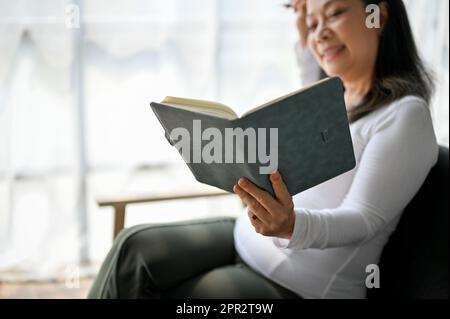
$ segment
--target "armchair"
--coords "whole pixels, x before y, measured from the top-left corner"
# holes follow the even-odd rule
[[[369,289],[367,295],[368,299],[389,298],[430,298],[447,299],[449,295],[449,225],[448,221],[449,167],[449,148],[440,146],[438,163],[433,167],[421,188],[405,210],[395,232],[391,236],[383,251],[379,264],[380,272],[380,288]],[[124,222],[127,205],[137,203],[206,197],[234,195],[221,191],[175,194],[168,196],[156,196],[107,200],[99,200],[98,205],[103,206],[113,206],[115,211],[114,236],[124,227]]]
[[[124,227],[126,214],[126,209],[128,205],[143,203],[158,202],[178,200],[187,199],[208,198],[224,196],[236,196],[234,194],[219,190],[214,190],[212,191],[200,191],[194,192],[178,193],[167,195],[158,195],[140,196],[116,198],[106,198],[97,200],[97,204],[101,207],[113,207],[114,211],[114,217],[113,240]]]

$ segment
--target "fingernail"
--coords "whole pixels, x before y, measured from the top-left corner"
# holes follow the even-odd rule
[[[246,178],[240,178],[238,184],[241,186],[246,186],[247,184],[246,180],[244,179]]]
[[[280,177],[280,175],[278,171],[276,171],[272,173],[271,176],[273,180],[278,180]]]

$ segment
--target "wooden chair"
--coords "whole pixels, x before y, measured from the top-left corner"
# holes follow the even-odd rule
[[[120,231],[124,228],[126,213],[126,209],[128,205],[142,203],[158,202],[188,199],[208,198],[224,196],[237,196],[237,195],[220,190],[214,190],[208,191],[201,191],[181,193],[174,193],[166,195],[133,196],[129,197],[105,198],[97,200],[97,204],[101,207],[113,207],[114,211],[114,217],[113,240]]]

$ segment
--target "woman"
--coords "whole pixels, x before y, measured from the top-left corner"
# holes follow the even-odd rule
[[[291,2],[298,13],[298,25],[300,33],[299,58],[308,65],[308,51],[301,47],[306,44],[322,70],[329,76],[340,76],[345,86],[345,98],[357,165],[353,170],[292,197],[288,192],[280,174],[276,172],[269,177],[276,193],[274,197],[242,178],[233,189],[247,205],[247,209],[235,222],[229,220],[210,220],[155,227],[143,225],[126,230],[119,236],[110,252],[90,293],[90,297],[173,297],[296,298],[365,298],[366,267],[377,263],[390,234],[394,231],[405,207],[417,192],[437,160],[438,148],[428,107],[432,92],[432,82],[417,53],[404,5],[401,0],[299,0]],[[378,5],[381,23],[378,28],[370,28],[365,24],[369,14],[365,10],[368,4]]]

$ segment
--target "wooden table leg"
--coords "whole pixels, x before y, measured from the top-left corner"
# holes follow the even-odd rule
[[[113,239],[115,239],[115,238],[120,231],[124,228],[125,218],[125,213],[126,205],[121,203],[119,203],[114,205],[114,224]]]

